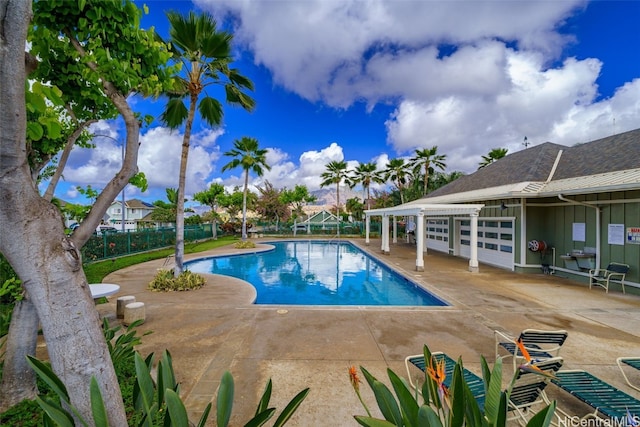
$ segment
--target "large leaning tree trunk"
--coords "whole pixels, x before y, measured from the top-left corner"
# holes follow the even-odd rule
[[[89,237],[109,204],[136,171],[139,129],[138,121],[124,99],[108,81],[103,81],[105,91],[123,115],[127,130],[126,156],[122,169],[107,185],[96,201],[89,215],[71,239],[65,236],[60,210],[40,196],[33,182],[26,155],[25,46],[27,29],[31,15],[31,0],[5,0],[0,8],[0,104],[2,121],[0,125],[0,241],[0,249],[21,279],[40,319],[50,361],[54,370],[61,378],[67,387],[72,403],[84,418],[92,423],[89,388],[90,378],[95,377],[103,395],[110,426],[126,426],[127,422],[119,386],[104,337],[100,321],[89,291],[78,249]]]

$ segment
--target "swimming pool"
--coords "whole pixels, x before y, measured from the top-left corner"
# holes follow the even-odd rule
[[[446,306],[445,302],[372,258],[349,242],[323,241],[282,241],[268,243],[276,247],[271,251],[236,255],[205,258],[185,263],[185,268],[195,273],[211,273],[232,276],[251,283],[256,289],[257,293],[256,304],[314,305],[363,306]]]

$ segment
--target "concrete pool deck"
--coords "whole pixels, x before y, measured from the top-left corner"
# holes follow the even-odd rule
[[[479,273],[467,272],[468,261],[431,251],[425,257],[425,272],[415,272],[415,247],[404,243],[393,244],[390,255],[381,255],[379,239],[366,246],[363,239],[346,239],[452,304],[447,307],[339,307],[259,306],[252,304],[256,292],[249,284],[230,277],[209,275],[207,286],[197,291],[168,293],[151,292],[145,288],[165,260],[157,260],[119,270],[104,278],[104,283],[118,283],[122,288],[117,296],[132,295],[146,304],[146,322],[139,328],[140,332],[152,331],[137,349],[144,355],[154,351],[157,358],[165,348],[171,352],[181,391],[192,421],[196,422],[208,402],[215,397],[220,378],[228,369],[236,380],[232,425],[242,425],[252,417],[257,403],[269,378],[273,381],[272,404],[280,412],[295,394],[308,386],[310,393],[288,425],[293,426],[357,426],[353,416],[366,414],[349,382],[348,369],[352,365],[364,367],[388,385],[387,367],[405,377],[404,359],[407,355],[421,353],[425,343],[433,350],[443,351],[455,358],[461,356],[467,368],[480,374],[480,355],[484,355],[491,365],[494,360],[494,329],[516,334],[526,328],[569,330],[569,337],[561,352],[565,361],[563,369],[582,368],[638,398],[640,394],[627,386],[615,363],[618,356],[640,356],[640,295],[622,294],[617,288],[606,294],[602,288],[589,289],[587,285],[554,275],[518,274],[481,264]],[[583,415],[589,408],[550,385],[549,396],[557,398],[560,408]],[[184,257],[190,259],[247,251],[227,246]],[[115,314],[116,295],[109,302],[98,306],[101,315],[110,317]],[[366,383],[361,386],[363,397],[371,409],[376,408],[375,400]],[[265,249],[269,239],[256,239],[258,246]],[[215,415],[210,415],[208,425],[214,425]]]

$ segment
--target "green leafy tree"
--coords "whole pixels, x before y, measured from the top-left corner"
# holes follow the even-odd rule
[[[178,200],[176,224],[175,277],[179,276],[183,270],[184,244],[184,205],[182,201],[185,195],[187,162],[193,123],[197,110],[202,118],[211,126],[219,126],[222,121],[223,113],[222,104],[206,92],[206,88],[211,85],[224,85],[227,103],[240,106],[250,111],[255,107],[255,101],[243,91],[253,89],[253,83],[239,73],[237,69],[230,68],[232,34],[218,30],[216,21],[206,13],[198,14],[191,12],[186,16],[176,12],[168,12],[167,16],[170,24],[170,43],[172,50],[183,66],[181,73],[176,76],[176,84],[164,111],[160,119],[173,129],[185,125],[182,147],[178,189]]]
[[[505,148],[492,148],[487,155],[482,155],[482,160],[479,164],[478,170],[506,156],[509,150]]]
[[[367,209],[370,209],[371,199],[370,188],[373,183],[383,183],[384,181],[379,172],[375,163],[364,163],[358,165],[352,172],[352,174],[349,180],[350,186],[352,189],[358,184],[362,185],[366,200]]]
[[[304,214],[303,207],[309,203],[314,203],[317,199],[317,197],[309,193],[308,188],[304,185],[296,185],[293,190],[285,189],[281,192],[281,197],[284,203],[288,205],[292,206],[292,212],[295,217],[299,217]]]
[[[411,165],[401,158],[393,158],[395,159],[390,159],[384,172],[384,177],[385,181],[391,181],[395,184],[400,196],[400,203],[402,204],[405,202],[404,197],[404,192],[406,185],[412,177],[411,170]]]
[[[270,165],[267,164],[266,159],[267,149],[259,149],[259,143],[255,138],[244,137],[239,140],[234,140],[234,148],[224,153],[225,156],[234,157],[232,161],[223,166],[222,171],[241,167],[244,172],[244,182],[242,212],[242,239],[244,242],[247,238],[246,214],[247,208],[247,200],[249,173],[251,171],[259,177],[263,175],[265,169],[270,171]]]
[[[446,167],[445,161],[446,159],[446,155],[437,154],[438,146],[434,146],[431,148],[427,148],[420,150],[415,150],[415,156],[409,161],[413,169],[413,176],[416,177],[423,176],[423,195],[426,195],[428,191],[428,186],[429,176],[433,173],[436,168],[444,171]]]
[[[351,198],[346,201],[345,207],[346,211],[350,213],[352,217],[359,221],[362,217],[364,210],[364,204],[357,198]]]
[[[13,203],[0,203],[0,249],[23,282],[27,302],[36,309],[21,311],[21,316],[14,317],[7,342],[0,400],[4,405],[15,397],[15,384],[6,387],[9,368],[25,359],[37,337],[37,326],[41,325],[52,367],[68,387],[71,401],[85,418],[92,416],[88,386],[92,375],[106,396],[105,414],[110,425],[126,425],[126,417],[118,384],[105,342],[98,339],[101,335],[94,304],[86,289],[86,278],[82,269],[79,250],[90,237],[111,203],[137,170],[140,120],[126,100],[131,95],[157,95],[165,90],[167,63],[170,55],[165,46],[157,41],[153,32],[139,29],[141,11],[131,1],[109,2],[91,0],[72,2],[62,0],[40,1],[5,0],[0,11],[0,32],[3,36],[0,52],[0,102],[7,110],[0,124],[0,162],[4,171],[12,171],[0,175],[0,200],[18,200],[22,208],[17,212]],[[50,75],[60,77],[54,83],[63,94],[75,90],[85,98],[102,96],[111,103],[122,117],[127,134],[125,159],[120,170],[102,190],[88,215],[72,236],[66,236],[60,211],[48,200],[40,195],[34,181],[39,162],[31,162],[28,144],[38,140],[40,144],[48,143],[58,135],[55,125],[45,125],[47,140],[35,138],[33,124],[28,127],[25,89],[27,74],[40,67],[51,67]],[[33,24],[33,37],[26,44],[29,22]],[[50,156],[54,150],[40,146],[39,151]],[[25,64],[25,45],[29,50]],[[30,108],[38,108],[31,99]]]
[[[211,208],[212,215],[208,216],[208,218],[210,217],[213,224],[213,238],[217,240],[217,209],[219,201],[219,197],[224,194],[224,186],[218,183],[212,183],[208,189],[194,194],[194,199],[202,204],[207,206]]]
[[[268,221],[278,223],[281,221],[287,221],[291,215],[291,213],[287,203],[285,202],[283,197],[285,190],[276,189],[270,181],[265,181],[264,187],[258,187],[259,193],[260,193],[255,203],[254,210],[260,216]]]
[[[463,176],[464,176],[464,173],[460,171],[454,171],[450,173],[440,173],[436,172],[433,178],[429,183],[429,192],[433,191],[450,183]]]

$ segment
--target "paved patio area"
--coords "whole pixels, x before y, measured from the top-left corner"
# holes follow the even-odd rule
[[[207,403],[214,397],[223,372],[228,369],[235,378],[235,395],[232,425],[242,425],[251,418],[268,378],[273,380],[272,404],[280,411],[298,391],[310,386],[311,391],[289,424],[293,426],[357,426],[353,416],[365,414],[349,382],[348,367],[361,365],[388,385],[387,367],[405,377],[404,357],[421,352],[425,343],[434,350],[441,350],[453,357],[462,356],[466,367],[480,375],[480,355],[484,355],[491,364],[494,359],[494,329],[516,334],[524,328],[567,329],[569,337],[561,353],[565,361],[564,368],[583,368],[640,399],[640,394],[627,387],[614,361],[619,356],[640,356],[640,296],[593,288],[558,276],[538,274],[517,274],[481,264],[479,274],[467,272],[467,261],[431,251],[425,258],[425,272],[415,272],[415,247],[401,242],[392,246],[390,255],[381,255],[379,239],[367,246],[359,239],[349,239],[361,248],[424,286],[450,303],[449,307],[372,308],[368,307],[332,308],[292,306],[259,306],[251,304],[256,294],[253,287],[237,279],[215,275],[208,276],[207,286],[197,291],[158,294],[145,288],[164,261],[158,260],[130,267],[111,274],[103,282],[121,284],[120,295],[133,295],[146,305],[146,322],[138,329],[154,333],[145,337],[139,349],[144,355],[154,351],[158,357],[165,348],[171,352],[175,369],[192,421],[196,421]],[[581,416],[589,409],[564,392],[557,392],[550,385],[549,396],[558,398],[559,406]],[[190,256],[186,259],[245,251],[229,246]],[[114,316],[116,299],[114,295],[109,303],[97,306],[103,316]],[[365,382],[362,387],[364,399],[373,410],[377,405]],[[256,240],[260,249],[267,249],[267,239]]]

